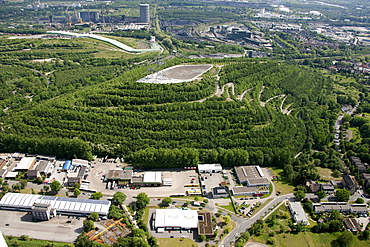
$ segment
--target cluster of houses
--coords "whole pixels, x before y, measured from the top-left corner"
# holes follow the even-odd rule
[[[355,156],[351,156],[349,159],[353,167],[354,166],[358,171],[358,172],[363,180],[364,180],[364,187],[365,189],[369,189],[370,187],[370,175],[367,169],[369,168],[368,164],[362,162],[360,158]],[[356,186],[355,191],[357,188]]]

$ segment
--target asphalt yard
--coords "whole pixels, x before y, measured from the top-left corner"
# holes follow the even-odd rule
[[[50,221],[46,221],[32,222],[32,215],[26,212],[14,211],[0,210],[0,216],[1,220],[0,229],[3,234],[7,236],[11,235],[18,237],[22,235],[27,235],[31,238],[47,240],[66,242],[73,242],[82,231],[83,229],[83,221],[85,218],[78,219],[70,217],[64,216],[52,218]]]

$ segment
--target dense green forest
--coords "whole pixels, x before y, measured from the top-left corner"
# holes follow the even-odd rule
[[[145,65],[116,75],[112,80],[101,70],[101,80],[94,79],[95,83],[88,83],[84,75],[81,69],[55,72],[51,78],[51,83],[59,86],[60,90],[71,87],[67,92],[51,100],[34,103],[21,111],[9,110],[2,113],[2,140],[0,149],[4,151],[17,151],[41,153],[55,153],[55,142],[61,139],[58,155],[72,157],[91,157],[91,154],[125,157],[128,161],[145,166],[179,167],[195,165],[199,162],[221,162],[225,165],[252,163],[264,165],[285,165],[291,158],[305,147],[323,148],[330,141],[330,128],[337,105],[330,95],[333,82],[314,71],[287,64],[265,61],[240,59],[239,62],[230,62],[222,67],[221,71],[214,69],[206,73],[201,81],[176,84],[151,84],[137,83],[136,80],[151,72]],[[244,90],[252,88],[240,101],[233,94],[228,101],[227,96],[231,91],[226,89],[221,97],[208,97],[215,91],[217,82],[217,73],[220,77],[220,87],[229,82],[234,82],[236,94],[241,94]],[[281,94],[287,95],[284,103],[281,98],[275,98],[263,107],[260,102]],[[291,107],[290,114],[283,113],[280,108]],[[172,60],[167,66],[181,62],[181,60]],[[81,89],[73,92],[75,85],[79,84]],[[74,71],[76,75],[71,78],[66,75]],[[203,102],[194,102],[204,98],[208,99]],[[84,143],[91,147],[83,149]],[[74,145],[79,148],[66,148]]]

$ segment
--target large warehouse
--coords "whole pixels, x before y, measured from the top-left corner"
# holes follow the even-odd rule
[[[168,230],[193,229],[198,227],[198,212],[195,210],[170,209],[156,209],[155,215],[153,215],[153,220],[154,220],[153,224],[155,229],[159,232],[164,232],[162,231]]]
[[[50,204],[51,209],[55,209],[57,214],[74,215],[78,215],[85,216],[89,215],[94,212],[98,213],[99,215],[104,216],[108,215],[109,210],[111,202],[109,201],[86,199],[69,198],[61,197],[49,196],[45,196],[29,194],[12,193],[8,193],[3,196],[0,202],[0,209],[15,210],[27,211],[31,212],[35,204],[43,204],[47,205]]]

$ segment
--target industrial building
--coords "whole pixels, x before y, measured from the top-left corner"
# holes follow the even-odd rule
[[[34,203],[32,209],[32,215],[34,220],[46,221],[50,219],[51,216],[56,216],[56,210],[53,208],[51,208],[51,204]]]
[[[150,23],[150,13],[149,4],[140,4],[140,23]]]
[[[287,204],[287,206],[292,217],[295,223],[302,223],[303,225],[307,225],[309,224],[308,219],[300,202],[291,202]]]
[[[72,159],[72,162],[73,166],[77,166],[77,167],[79,166],[84,167],[82,166],[87,166],[89,165],[89,161],[81,159]]]
[[[269,187],[270,183],[271,182],[267,179],[259,166],[239,166],[234,168],[239,181],[242,184],[246,184],[246,185],[251,187],[260,186],[264,186]]]
[[[17,163],[14,169],[14,170],[19,171],[26,171],[30,169],[32,169],[36,162],[36,158],[34,157],[23,157],[18,164]]]
[[[38,172],[42,175],[48,176],[48,178],[51,174],[53,169],[53,167],[52,163],[48,160],[40,160],[35,169],[35,170],[40,171]]]
[[[107,216],[111,203],[110,201],[104,201],[88,199],[68,198],[63,197],[47,196],[28,194],[12,193],[8,193],[3,196],[0,202],[0,209],[7,210],[15,210],[31,212],[34,209],[35,205],[43,204],[50,205],[50,210],[56,209],[56,214],[72,215],[76,215],[87,216],[94,212],[95,212],[102,216]]]
[[[131,184],[132,179],[133,175],[133,170],[129,169],[121,170],[123,169],[119,169],[117,170],[109,170],[107,176],[104,178],[109,182],[115,181],[120,185],[126,185]]]
[[[211,173],[222,172],[222,168],[221,164],[198,164],[198,169],[199,173]]]
[[[70,170],[72,166],[72,162],[69,160],[65,161],[65,162],[62,168],[62,171],[66,171]]]
[[[244,195],[249,196],[260,196],[264,194],[269,194],[269,191],[267,187],[250,187],[242,186],[239,186],[232,188],[232,194],[235,196],[240,196]]]
[[[212,197],[216,199],[217,198],[222,198],[229,197],[229,188],[227,187],[214,187],[216,188],[212,188]]]
[[[198,226],[198,212],[195,210],[170,209],[169,209],[156,209],[155,214],[153,217],[153,223],[154,229],[158,232],[163,232],[166,230],[179,230],[183,229],[185,230],[192,229],[196,229]]]

